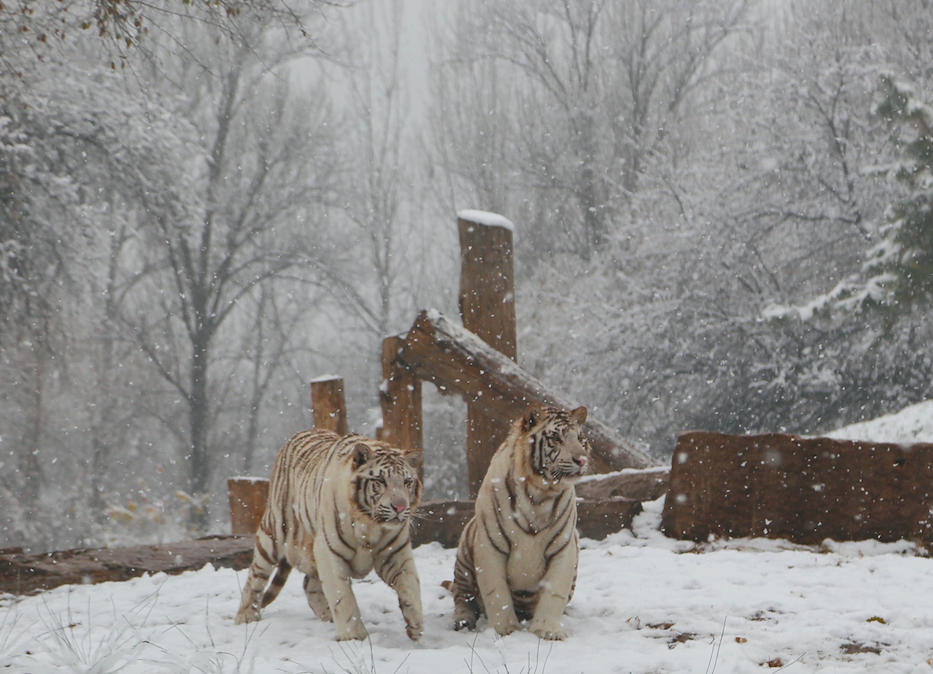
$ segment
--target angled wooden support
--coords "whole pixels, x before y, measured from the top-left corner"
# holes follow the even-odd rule
[[[456,325],[436,311],[422,311],[412,326],[395,358],[397,363],[411,370],[417,377],[434,383],[441,391],[459,395],[469,404],[474,404],[488,416],[511,421],[523,414],[529,404],[535,403],[572,409],[577,406],[553,388],[538,380],[468,330]],[[583,426],[592,447],[595,473],[627,468],[645,468],[656,466],[657,462],[590,414]]]
[[[331,375],[326,375],[313,380],[310,383],[312,406],[313,424],[314,428],[334,431],[340,435],[345,435],[349,432],[346,409],[343,378]]]

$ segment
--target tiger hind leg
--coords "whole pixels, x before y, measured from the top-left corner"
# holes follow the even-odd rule
[[[479,605],[475,597],[471,598],[462,597],[455,594],[454,598],[455,602],[455,608],[453,616],[454,622],[453,626],[455,631],[459,631],[465,629],[474,630],[480,613]]]
[[[483,612],[478,584],[476,578],[471,546],[469,542],[472,537],[472,532],[475,527],[475,519],[471,519],[461,536],[456,559],[454,573],[454,579],[448,586],[452,593],[454,601],[453,628],[458,631],[465,629],[473,630],[479,617]]]
[[[248,577],[242,592],[241,603],[235,620],[236,624],[240,624],[258,621],[260,617],[261,607],[269,602],[262,602],[263,593],[275,566],[276,553],[274,544],[270,537],[261,530],[257,534],[252,563],[249,568]],[[274,591],[272,598],[279,592]]]
[[[327,622],[333,622],[333,617],[328,603],[324,593],[322,584],[316,568],[313,568],[306,574],[303,582],[303,586],[309,606],[320,620]]]

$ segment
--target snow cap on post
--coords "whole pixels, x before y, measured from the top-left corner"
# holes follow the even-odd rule
[[[468,209],[457,211],[457,218],[463,220],[491,227],[499,227],[514,232],[514,224],[504,216],[494,213],[480,210]]]

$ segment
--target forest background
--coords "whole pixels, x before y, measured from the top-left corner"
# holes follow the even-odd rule
[[[380,342],[408,328],[420,308],[434,307],[455,318],[459,260],[454,214],[464,207],[498,212],[515,222],[519,362],[660,459],[669,459],[679,430],[823,432],[928,398],[933,380],[933,329],[927,316],[933,280],[933,135],[933,3],[926,0],[467,0],[442,5],[398,0],[289,3],[246,1],[13,0],[0,5],[0,544],[37,550],[172,539],[226,528],[226,477],[267,474],[276,450],[289,435],[310,425],[308,381],[328,372],[345,378],[351,429],[372,435],[379,420]],[[425,389],[426,497],[465,497],[464,404]]]

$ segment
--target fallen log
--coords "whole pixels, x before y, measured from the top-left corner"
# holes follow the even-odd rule
[[[439,542],[445,548],[457,547],[461,532],[474,513],[474,501],[469,500],[461,501],[428,501],[420,504],[418,516],[413,523],[411,539],[413,547],[433,542]],[[577,499],[577,529],[582,537],[600,540],[624,528],[631,528],[634,517],[642,512],[642,502],[622,497],[613,497],[599,500]]]
[[[491,347],[471,332],[453,323],[434,310],[421,312],[402,343],[396,361],[413,371],[422,379],[434,383],[442,393],[457,393],[468,403],[482,409],[489,416],[511,420],[520,417],[532,402],[571,409],[578,406],[552,388],[535,378],[511,360]],[[592,446],[594,471],[605,472],[630,468],[646,468],[658,465],[655,460],[590,415],[583,427]]]
[[[201,539],[156,545],[119,548],[80,549],[34,554],[15,549],[0,552],[0,594],[23,595],[68,584],[91,584],[110,581],[123,581],[149,573],[179,574],[185,571],[200,569],[209,563],[218,568],[246,569],[251,562],[254,536],[214,536]]]
[[[254,537],[250,536],[217,536],[165,544],[118,548],[76,549],[45,553],[25,553],[19,548],[0,549],[0,594],[25,595],[69,584],[94,584],[103,582],[124,581],[147,574],[160,573],[173,574],[202,569],[207,563],[219,568],[247,569],[252,561]],[[415,547],[436,541],[448,549],[457,546],[460,533],[474,511],[474,501],[429,501],[421,504],[412,527],[412,543]],[[578,526],[581,536],[598,540],[624,528],[631,528],[633,518],[642,511],[641,502],[618,497],[597,501],[578,499]]]
[[[604,474],[589,475],[582,478],[575,486],[578,498],[597,500],[620,496],[639,501],[653,501],[665,495],[668,490],[670,478],[670,469],[666,466],[646,469],[630,469]]]

